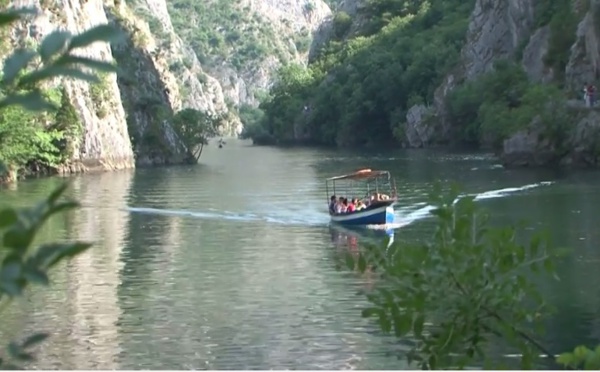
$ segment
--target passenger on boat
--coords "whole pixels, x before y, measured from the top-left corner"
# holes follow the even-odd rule
[[[356,210],[359,211],[363,209],[366,209],[366,205],[365,204],[362,200],[358,199],[353,199],[353,203],[354,202],[356,206]]]
[[[345,213],[346,211],[346,207],[344,204],[344,199],[343,197],[339,197],[336,206],[336,213]]]
[[[353,198],[351,202],[352,203],[348,203],[346,198],[347,209],[348,214],[349,213],[357,211],[356,210],[356,198]]]
[[[330,215],[331,214],[335,214],[336,210],[335,211],[336,205],[336,196],[334,195],[332,195],[330,199],[329,208]]]

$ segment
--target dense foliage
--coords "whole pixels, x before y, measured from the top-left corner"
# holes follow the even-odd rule
[[[369,268],[377,277],[376,286],[366,294],[371,306],[362,311],[363,316],[375,318],[383,332],[404,339],[409,348],[406,358],[423,369],[462,369],[475,366],[496,369],[514,368],[504,358],[492,357],[491,348],[520,355],[521,369],[538,369],[543,362],[557,368],[557,363],[567,367],[592,369],[600,367],[600,347],[593,351],[583,346],[557,357],[538,340],[542,322],[551,310],[545,303],[537,288],[535,274],[540,273],[556,278],[554,266],[560,252],[550,248],[545,234],[537,232],[527,244],[523,244],[525,230],[511,226],[491,227],[488,216],[472,197],[460,196],[456,188],[444,195],[438,187],[431,196],[432,214],[436,221],[431,239],[422,244],[410,244],[395,242],[390,245],[365,247],[357,256],[347,253],[346,260],[348,268],[363,272]]]
[[[260,105],[266,115],[262,124],[265,131],[280,141],[295,140],[301,138],[325,144],[352,145],[364,145],[390,142],[395,127],[402,123],[408,107],[414,103],[431,102],[435,88],[439,85],[444,75],[457,64],[461,48],[463,44],[473,1],[440,1],[418,0],[411,1],[387,0],[370,0],[358,16],[364,26],[359,29],[357,35],[344,39],[352,21],[346,13],[338,13],[334,19],[334,38],[323,48],[307,70],[299,66],[289,66],[281,70],[280,79],[271,91],[270,98]]]
[[[473,9],[474,1],[392,0],[368,0],[353,18],[343,11],[338,11],[333,18],[331,38],[311,62],[308,69],[291,65],[283,67],[269,97],[259,106],[264,112],[264,119],[247,128],[244,135],[260,143],[305,142],[344,146],[357,146],[403,142],[405,138],[404,126],[408,109],[416,104],[430,105],[443,77],[459,65],[460,51],[464,44],[469,16]],[[447,119],[452,128],[451,141],[487,147],[497,147],[503,139],[528,125],[548,107],[554,107],[554,114],[539,118],[558,143],[565,138],[560,120],[569,121],[562,105],[553,105],[566,99],[569,92],[564,90],[564,72],[578,21],[587,10],[584,3],[575,10],[569,0],[535,2],[536,27],[548,26],[550,31],[549,49],[544,64],[555,73],[553,85],[531,84],[519,63],[499,62],[498,69],[467,83],[458,81],[458,89],[448,98],[451,114]],[[514,56],[520,59],[527,38]]]
[[[213,115],[194,109],[186,108],[174,115],[173,122],[173,127],[177,134],[184,144],[188,153],[188,157],[194,161],[197,162],[202,153],[204,146],[208,144],[209,139],[217,135],[219,127],[223,119],[217,116]]]
[[[242,6],[238,0],[214,0],[204,1],[182,0],[168,1],[170,15],[174,26],[177,31],[192,47],[198,56],[202,64],[208,68],[216,67],[224,63],[229,64],[239,70],[246,70],[270,56],[276,56],[281,60],[285,61],[286,57],[298,51],[302,53],[307,52],[310,45],[310,32],[306,29],[294,35],[293,45],[282,41],[274,28],[268,21],[252,10],[251,5]]]
[[[0,112],[0,160],[9,166],[12,170],[17,172],[27,166],[57,167],[68,159],[69,153],[67,148],[72,139],[80,132],[81,126],[79,118],[68,98],[64,89],[51,89],[43,92],[58,109],[52,112],[31,112],[21,107],[8,107]]]
[[[82,68],[107,72],[113,72],[117,69],[111,64],[74,55],[77,50],[86,47],[95,42],[109,42],[120,35],[109,25],[100,25],[74,36],[64,31],[56,31],[46,36],[37,50],[16,50],[4,61],[2,79],[0,83],[0,115],[6,123],[11,123],[13,132],[7,131],[0,136],[6,141],[1,148],[12,156],[11,160],[17,162],[27,158],[28,147],[41,147],[50,144],[56,148],[61,145],[50,141],[58,139],[58,135],[53,137],[48,133],[67,132],[72,129],[64,127],[65,123],[70,123],[76,116],[71,107],[66,104],[68,100],[62,91],[58,97],[46,94],[38,86],[45,81],[60,77],[69,77],[94,82],[100,81],[96,75],[84,72]],[[77,208],[78,204],[71,201],[62,201],[61,197],[66,188],[66,184],[53,191],[47,198],[29,208],[17,208],[5,207],[0,209],[0,305],[5,306],[14,298],[22,295],[24,290],[31,284],[49,285],[48,270],[71,257],[78,255],[90,247],[89,243],[82,242],[37,244],[38,232],[52,216]],[[48,337],[48,333],[37,333],[19,342],[10,342],[6,353],[0,359],[0,368],[5,369],[17,369],[17,363],[34,360],[32,349]],[[15,21],[28,14],[34,13],[30,8],[0,13],[0,30],[5,30]],[[59,109],[51,114],[52,123],[43,131],[35,127],[35,120],[54,110]],[[13,134],[18,133],[25,138],[37,138],[37,142],[27,143]],[[37,68],[31,69],[34,61]],[[37,131],[35,136],[30,134]]]
[[[448,98],[449,119],[453,122],[464,124],[458,127],[459,131],[456,135],[461,141],[474,144],[486,144],[492,147],[500,147],[503,140],[518,130],[527,128],[537,116],[543,130],[541,131],[548,139],[553,141],[557,149],[563,144],[559,141],[565,138],[561,134],[566,131],[569,121],[570,114],[567,110],[565,94],[555,85],[549,84],[543,85],[528,82],[526,74],[520,66],[504,60],[497,62],[493,71],[476,80],[464,84],[452,91]]]

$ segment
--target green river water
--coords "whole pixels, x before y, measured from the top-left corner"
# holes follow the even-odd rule
[[[425,238],[430,232],[426,202],[428,190],[436,179],[457,181],[491,211],[496,221],[530,220],[534,226],[550,228],[555,243],[571,247],[571,255],[559,263],[560,282],[543,283],[544,295],[557,311],[546,327],[544,342],[554,351],[563,351],[581,343],[600,343],[599,236],[600,172],[566,172],[502,169],[491,157],[419,150],[362,153],[314,149],[253,147],[246,141],[229,140],[225,148],[207,147],[199,165],[73,176],[69,193],[84,205],[80,211],[52,220],[42,238],[95,240],[95,248],[53,272],[51,288],[34,290],[3,313],[0,336],[2,342],[40,329],[53,335],[40,349],[34,368],[93,369],[403,369],[407,364],[391,355],[403,349],[391,339],[381,336],[373,323],[359,316],[366,300],[356,292],[372,285],[372,278],[336,269],[342,251],[352,246],[353,235],[328,227],[324,178],[365,167],[389,169],[396,177],[401,198],[396,217],[405,226],[395,231],[395,240]],[[26,181],[0,190],[0,204],[26,205],[42,197],[61,181],[57,177]]]

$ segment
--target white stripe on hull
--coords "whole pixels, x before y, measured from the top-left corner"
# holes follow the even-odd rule
[[[337,222],[349,221],[354,220],[361,219],[377,214],[385,213],[387,208],[391,208],[393,212],[393,208],[391,206],[384,205],[365,212],[354,213],[346,215],[332,215],[330,220]]]

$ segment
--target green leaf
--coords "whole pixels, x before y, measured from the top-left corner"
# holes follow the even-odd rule
[[[90,243],[76,242],[74,243],[51,243],[40,246],[37,253],[32,258],[33,262],[43,268],[48,268],[53,266],[62,260],[79,254],[91,247]]]
[[[37,54],[33,50],[20,49],[15,51],[12,55],[7,58],[4,63],[2,80],[5,85],[11,85],[15,80],[21,71],[25,69],[30,62],[35,58]]]
[[[14,281],[0,281],[0,289],[5,293],[12,297],[14,297],[18,296],[22,294],[22,288],[20,284]]]
[[[37,14],[37,9],[32,7],[24,7],[26,8],[21,8],[13,10],[6,12],[0,12],[0,27],[5,27],[10,24],[21,19],[22,18],[27,15]]]
[[[400,336],[407,334],[411,330],[412,324],[412,320],[411,315],[405,313],[401,313],[396,319],[395,317],[396,328],[397,326],[397,331]]]
[[[367,265],[366,260],[363,254],[359,254],[358,263],[358,270],[362,273],[364,273]]]
[[[17,213],[14,209],[10,208],[6,208],[2,210],[0,210],[0,228],[5,228],[17,222],[18,221],[18,217]]]
[[[553,262],[551,257],[548,257],[548,258],[544,260],[543,265],[544,265],[544,269],[549,273],[554,273],[555,271],[554,262]]]
[[[104,25],[99,25],[85,31],[84,32],[73,37],[69,45],[69,50],[71,50],[87,46],[95,42],[101,41],[108,42],[115,42],[124,36],[116,27],[106,24],[102,24]]]
[[[118,67],[111,63],[104,61],[96,60],[85,57],[69,55],[65,55],[58,60],[55,64],[79,64],[97,71],[110,73],[113,72],[118,72]]]
[[[30,73],[20,79],[19,84],[20,87],[24,87],[41,82],[42,81],[58,77],[69,77],[86,81],[93,83],[98,83],[100,80],[96,75],[84,72],[76,68],[68,67],[64,66],[50,65],[38,70]]]
[[[24,352],[20,346],[13,342],[11,342],[8,349],[11,356],[12,357],[20,361],[32,361],[33,359],[32,355],[28,353]]]
[[[31,283],[34,284],[48,285],[49,283],[49,279],[46,273],[34,267],[27,267],[24,269],[23,276],[24,278]]]
[[[70,185],[66,182],[65,182],[60,185],[54,190],[51,193],[47,198],[47,202],[50,204],[54,204],[64,193],[68,187]]]
[[[537,233],[531,238],[530,245],[531,254],[534,256],[537,256],[540,246],[542,242],[542,238],[541,234]]]
[[[373,307],[369,307],[371,308],[366,308],[362,310],[361,315],[364,319],[365,318],[371,317],[375,315],[379,315],[382,311],[381,309]]]
[[[66,46],[71,36],[71,33],[67,31],[55,30],[44,38],[39,48],[42,61],[47,62],[54,56],[63,50]]]
[[[0,108],[4,108],[11,105],[20,106],[27,110],[34,112],[49,111],[56,109],[56,107],[46,100],[39,91],[31,91],[24,94],[13,94],[4,98],[0,102]]]
[[[414,320],[413,327],[413,331],[416,337],[421,337],[423,331],[424,323],[424,317],[422,314],[418,314],[415,318]]]
[[[28,337],[22,344],[22,348],[28,348],[35,345],[40,343],[47,339],[50,335],[46,333],[38,333]]]
[[[354,270],[355,266],[355,261],[351,253],[347,252],[345,254],[345,261],[346,265],[349,270]]]
[[[5,281],[12,281],[16,280],[20,278],[22,273],[22,267],[23,265],[20,256],[15,254],[8,255],[3,261],[0,271],[0,280]]]
[[[45,217],[48,217],[65,211],[72,210],[78,207],[80,203],[68,201],[70,202],[64,202],[56,205],[51,208],[48,212]]]
[[[3,245],[8,248],[15,250],[26,251],[29,246],[34,238],[34,234],[29,230],[19,226],[15,226],[15,227],[9,230],[4,233],[3,241]]]

